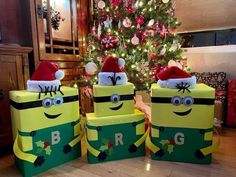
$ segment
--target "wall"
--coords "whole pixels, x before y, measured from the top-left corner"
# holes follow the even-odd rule
[[[236,2],[235,0],[176,0],[176,15],[179,21],[182,22],[182,26],[178,29],[179,32],[192,31],[198,31],[211,29],[228,28],[236,27],[236,19],[235,21],[236,12],[235,8]]]
[[[219,29],[236,28],[236,21],[235,19],[236,15],[236,11],[235,9],[236,1],[234,0],[177,0],[176,7],[176,16],[181,23],[182,21],[182,26],[178,30],[178,32],[202,31]],[[236,79],[236,46],[213,46],[211,47],[190,48],[188,52],[183,53],[188,59],[188,63],[191,69],[198,72],[204,72],[223,71],[227,73],[228,79]]]
[[[189,49],[187,53],[186,51],[184,54],[188,59],[188,64],[193,71],[204,72],[212,72],[223,71],[227,73],[227,78],[230,79],[236,79],[236,61],[235,63],[236,55],[236,45],[234,46],[218,46],[214,47],[194,48]]]
[[[31,0],[0,0],[0,9],[1,7],[0,14],[0,30],[2,34],[2,40],[0,43],[8,43],[19,44],[25,46],[31,46],[32,44],[31,29],[30,20],[30,16],[29,1]]]

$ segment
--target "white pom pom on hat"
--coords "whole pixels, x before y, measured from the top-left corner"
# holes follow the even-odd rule
[[[125,60],[123,58],[119,58],[118,63],[118,64],[120,67],[124,67],[125,65]]]
[[[64,77],[64,72],[61,70],[59,70],[55,72],[55,78],[58,80],[62,80]]]

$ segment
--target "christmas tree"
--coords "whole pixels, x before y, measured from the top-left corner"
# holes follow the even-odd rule
[[[167,0],[94,0],[94,20],[92,30],[88,37],[88,42],[87,55],[85,58],[86,68],[85,66],[86,73],[83,78],[85,82],[91,85],[97,83],[97,78],[96,74],[100,69],[105,57],[111,55],[118,58],[122,58],[126,61],[125,70],[129,76],[129,81],[135,84],[136,90],[149,90],[151,83],[156,82],[156,73],[165,68],[170,60],[181,60],[182,56],[181,55],[182,51],[180,47],[182,42],[181,38],[175,33],[175,29],[180,25],[175,16],[175,1]]]

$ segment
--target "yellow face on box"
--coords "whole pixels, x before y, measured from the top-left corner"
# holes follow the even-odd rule
[[[153,84],[152,87],[152,94],[151,92],[152,98],[152,123],[155,125],[167,127],[173,127],[196,128],[211,128],[213,124],[213,119],[215,91],[214,89],[203,84],[197,84],[196,88],[187,90],[183,90],[164,88],[159,87],[157,84]]]
[[[79,112],[78,93],[77,89],[66,87],[62,87],[60,91],[45,94],[41,93],[42,94],[32,92],[24,91],[10,91],[11,106],[13,127],[17,132],[16,128],[23,132],[29,132],[33,130],[36,130],[44,128],[51,127],[75,121],[79,119]]]
[[[110,116],[114,115],[131,114],[134,112],[134,85],[130,83],[128,83],[124,85],[108,86],[94,85],[93,89],[94,93],[94,103],[95,115],[98,116]]]

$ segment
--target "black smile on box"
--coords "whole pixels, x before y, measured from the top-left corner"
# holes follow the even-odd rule
[[[181,116],[185,116],[191,113],[192,109],[193,108],[189,109],[188,111],[182,112],[174,112],[175,114]]]
[[[122,108],[123,104],[124,103],[120,104],[119,106],[110,108],[112,110],[118,110]]]
[[[45,116],[50,119],[55,119],[61,115],[62,114],[52,115],[48,114],[44,112]]]

